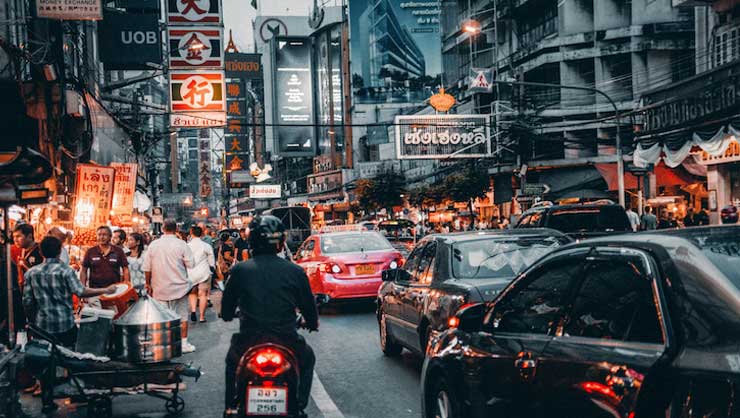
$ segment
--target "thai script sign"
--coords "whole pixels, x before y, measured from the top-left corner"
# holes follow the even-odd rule
[[[740,144],[736,141],[731,141],[726,151],[722,155],[716,156],[712,156],[706,152],[702,151],[698,153],[699,157],[699,163],[703,165],[711,165],[727,163],[740,161]]]
[[[133,210],[134,198],[136,187],[138,163],[112,163],[109,165],[115,169],[115,180],[113,196],[112,211],[114,216],[123,217],[130,215]]]
[[[115,174],[115,168],[86,164],[77,164],[77,179],[75,192],[74,221],[74,226],[80,230],[95,229],[99,226],[108,224],[114,190]]]
[[[258,185],[249,185],[249,197],[252,199],[279,199],[281,196],[281,185],[267,185],[262,184]]]
[[[423,116],[399,116],[395,117],[396,131],[396,150],[398,159],[437,159],[460,158],[480,158],[491,154],[491,145],[489,115],[427,115]]]

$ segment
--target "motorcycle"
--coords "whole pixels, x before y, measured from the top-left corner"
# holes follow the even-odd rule
[[[282,343],[277,339],[267,337],[251,347],[241,356],[236,373],[236,381],[238,401],[236,412],[232,417],[269,417],[280,416],[294,418],[301,418],[306,416],[298,405],[298,391],[301,371],[294,349]],[[317,307],[327,303],[329,298],[324,295],[318,295],[316,299]],[[296,320],[296,328],[306,328],[302,315],[298,314]]]

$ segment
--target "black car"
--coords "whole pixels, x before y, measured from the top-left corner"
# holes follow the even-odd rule
[[[541,206],[530,209],[523,213],[515,228],[551,228],[564,233],[575,239],[584,239],[613,234],[618,234],[632,231],[625,209],[618,204],[588,203],[586,204],[560,205]]]
[[[384,271],[383,277],[384,282],[378,292],[378,308],[377,312],[382,350],[386,355],[398,355],[404,346],[417,353],[423,353],[429,338],[434,334],[446,328],[449,319],[464,304],[491,300],[521,271],[554,249],[571,241],[568,237],[554,230],[540,229],[523,230],[502,230],[426,236],[413,250],[402,268]]]
[[[395,249],[401,252],[404,257],[407,257],[416,244],[417,240],[415,236],[415,223],[409,220],[403,219],[397,219],[393,220],[384,220],[377,224],[376,228],[380,233],[384,235]]]
[[[441,334],[430,343],[422,371],[423,417],[619,417],[623,418],[664,417],[739,417],[740,413],[737,390],[740,386],[740,226],[693,228],[663,233],[643,233],[599,238],[559,248],[521,274],[492,302],[464,308],[458,313],[459,327]]]

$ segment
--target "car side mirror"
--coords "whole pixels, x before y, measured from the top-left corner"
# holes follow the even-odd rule
[[[458,310],[454,317],[451,317],[448,322],[448,326],[451,328],[456,328],[466,332],[475,332],[481,329],[486,311],[487,305],[483,303],[464,306]]]

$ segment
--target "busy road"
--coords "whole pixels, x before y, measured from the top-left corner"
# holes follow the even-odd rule
[[[420,417],[419,381],[422,359],[407,352],[398,358],[385,357],[378,346],[377,327],[374,303],[351,303],[322,310],[320,331],[306,336],[316,353],[317,363],[310,404],[306,412],[310,417],[325,418],[368,418],[382,416],[405,417]],[[220,292],[213,292],[214,308],[207,311],[207,323],[193,325],[191,338],[196,349],[194,353],[184,355],[183,360],[201,368],[204,374],[197,382],[186,378],[187,389],[183,393],[186,405],[182,418],[219,417],[223,414],[224,360],[232,333],[238,329],[238,321],[227,323],[218,319],[215,312],[219,308]],[[163,402],[157,399],[139,396],[121,396],[114,400],[114,416],[120,418],[157,418],[166,416]],[[24,412],[33,417],[43,417],[38,400],[26,394],[23,399]],[[75,418],[87,416],[84,407],[73,408],[64,406],[51,416]]]

